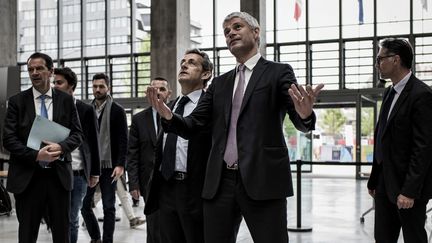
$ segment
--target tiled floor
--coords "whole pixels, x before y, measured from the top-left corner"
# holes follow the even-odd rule
[[[366,215],[364,224],[360,223],[360,217],[364,211],[371,207],[372,201],[367,192],[365,180],[356,180],[352,178],[347,178],[317,177],[305,176],[302,180],[302,225],[312,227],[312,231],[304,233],[289,232],[290,243],[337,243],[341,242],[360,243],[373,242],[373,213]],[[145,242],[146,233],[146,229],[145,225],[141,226],[136,229],[130,229],[127,219],[120,208],[118,208],[117,215],[121,217],[121,221],[116,224],[115,239],[115,243],[122,243]],[[11,217],[0,216],[0,242],[17,242],[17,224],[16,215],[9,216]],[[296,226],[296,197],[288,198],[288,222],[290,226]],[[243,221],[238,237],[237,242],[245,243],[249,243],[253,242],[246,226]],[[38,242],[51,242],[51,239],[44,226],[41,227]],[[89,242],[89,238],[85,229],[81,227],[79,231],[79,242]],[[429,236],[431,235],[432,227],[431,215],[428,216],[426,227]],[[142,202],[139,208],[135,208],[135,212],[137,216],[143,216],[142,211],[143,207]],[[101,205],[99,204],[96,209],[97,215],[101,215]],[[400,238],[399,243],[404,241]]]

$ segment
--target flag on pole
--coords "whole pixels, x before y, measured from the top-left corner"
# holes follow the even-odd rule
[[[295,4],[294,17],[297,22],[298,20],[299,19],[301,15],[302,5],[302,0],[295,0]]]
[[[422,6],[424,10],[428,11],[428,2],[427,1],[429,0],[421,0]]]
[[[359,17],[358,15],[359,21],[359,25],[362,25],[364,23],[364,19],[363,4],[363,0],[358,0],[359,8]]]

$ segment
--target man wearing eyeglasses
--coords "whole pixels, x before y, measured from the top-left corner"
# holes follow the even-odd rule
[[[375,199],[375,242],[397,242],[402,227],[404,242],[427,243],[427,235],[424,228],[426,215],[426,206],[432,194],[432,91],[426,84],[415,77],[411,70],[413,58],[413,50],[408,41],[401,39],[389,38],[381,42],[375,65],[382,79],[390,79],[393,84],[385,90],[379,118],[376,127],[373,165],[371,175],[368,184],[369,194]]]

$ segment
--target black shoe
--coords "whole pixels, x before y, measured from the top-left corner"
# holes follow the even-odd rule
[[[104,217],[99,217],[98,220],[99,222],[103,222],[104,221]],[[115,219],[116,222],[118,222],[122,219],[121,218],[116,216]]]

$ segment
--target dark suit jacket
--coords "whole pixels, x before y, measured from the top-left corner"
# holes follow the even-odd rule
[[[412,75],[400,95],[392,110],[388,119],[387,124],[382,136],[383,158],[382,166],[378,165],[374,156],[372,169],[368,184],[368,188],[372,190],[376,188],[378,180],[379,174],[383,172],[385,186],[388,197],[392,202],[396,203],[397,196],[401,194],[408,197],[418,199],[430,199],[432,195],[432,91],[428,86],[413,75]],[[384,95],[384,100],[387,98],[390,88],[387,88]],[[377,133],[375,130],[375,137]]]
[[[7,112],[5,121],[3,142],[4,146],[10,153],[10,157],[7,188],[11,193],[20,193],[25,190],[32,177],[35,170],[39,165],[36,160],[38,151],[30,148],[26,146],[31,127],[36,115],[32,88],[13,96],[9,99]],[[52,93],[53,97],[53,121],[58,123],[70,129],[70,136],[59,144],[62,148],[64,154],[63,161],[58,160],[51,163],[51,165],[57,172],[63,187],[67,190],[71,191],[73,185],[72,180],[71,157],[70,152],[77,148],[80,144],[83,136],[75,104],[71,96],[63,92],[53,89]]]
[[[154,163],[154,155],[157,141],[156,130],[154,125],[152,108],[150,107],[138,113],[132,117],[132,122],[129,133],[128,158],[127,168],[129,181],[129,190],[139,190],[145,201],[147,203],[148,195],[148,184],[153,175]]]
[[[278,199],[293,195],[292,183],[288,152],[283,133],[283,121],[287,112],[297,129],[305,132],[314,128],[316,115],[312,114],[308,123],[303,122],[295,110],[293,103],[288,93],[289,88],[296,80],[293,70],[288,64],[276,63],[261,58],[255,66],[244,95],[237,125],[237,137],[240,175],[246,191],[251,198],[257,200]],[[235,69],[221,76],[214,78],[211,85],[193,113],[184,119],[175,114],[171,122],[164,121],[163,124],[168,131],[174,131],[182,136],[187,137],[193,134],[196,130],[203,129],[206,125],[211,124],[212,140],[212,146],[208,163],[203,191],[203,198],[212,199],[218,191],[223,166],[225,166],[223,159],[229,129],[232,99],[235,76]]]
[[[100,167],[98,131],[98,127],[96,115],[94,108],[90,105],[83,102],[79,100],[76,100],[76,106],[84,136],[83,141],[79,148],[82,160],[83,160],[84,172],[88,181],[90,176],[100,176]]]
[[[206,128],[199,131],[194,131],[193,135],[189,137],[188,143],[187,162],[187,178],[184,182],[187,187],[187,195],[185,195],[188,199],[189,206],[193,208],[200,207],[202,203],[201,196],[203,188],[205,174],[209,153],[211,146],[211,133],[208,125]],[[160,191],[160,183],[164,180],[159,170],[162,161],[163,153],[163,132],[160,132],[158,138],[155,156],[155,161],[154,174],[149,183],[150,189],[147,204],[146,202],[144,213],[146,214],[150,214],[158,209],[158,194]],[[173,101],[169,105],[172,110],[176,102],[177,101]],[[203,91],[200,100],[203,98],[205,93]]]

